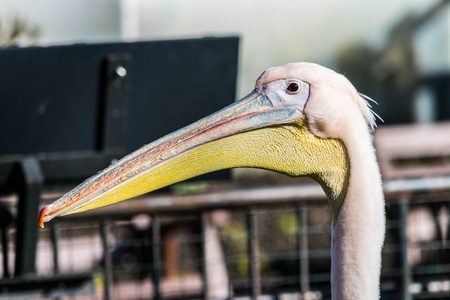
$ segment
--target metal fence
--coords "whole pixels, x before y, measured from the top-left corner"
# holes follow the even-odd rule
[[[195,190],[204,189],[201,193],[179,195],[173,194],[155,194],[83,214],[53,220],[40,234],[37,252],[38,283],[46,278],[72,276],[72,281],[66,280],[45,289],[33,288],[26,290],[9,285],[0,288],[0,297],[71,299],[330,299],[330,216],[327,202],[319,185],[238,186],[233,184],[205,187],[197,185],[190,186]],[[385,183],[386,198],[387,230],[381,279],[382,299],[448,299],[450,295],[450,245],[449,240],[450,178],[441,178],[393,181]],[[9,238],[13,240],[15,232],[12,227],[8,232]],[[10,244],[8,253],[12,261],[14,249]],[[2,269],[4,278],[6,269],[11,273],[12,265]],[[50,195],[47,200],[51,200],[55,197]]]

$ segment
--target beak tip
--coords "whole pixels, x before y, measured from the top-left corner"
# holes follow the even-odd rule
[[[42,228],[44,228],[44,222],[45,214],[49,208],[49,206],[47,205],[43,207],[40,211],[38,219],[39,225]]]

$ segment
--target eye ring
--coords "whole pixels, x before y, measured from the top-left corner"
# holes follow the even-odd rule
[[[293,94],[299,91],[300,89],[300,88],[299,84],[295,82],[292,82],[287,86],[286,91],[287,93],[292,94]]]

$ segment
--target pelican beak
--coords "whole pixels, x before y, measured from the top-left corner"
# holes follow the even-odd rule
[[[251,133],[263,128],[271,128],[292,123],[303,118],[303,114],[299,109],[292,107],[277,107],[260,90],[256,89],[247,96],[227,107],[190,125],[147,145],[128,155],[99,173],[90,178],[58,200],[42,209],[39,216],[39,226],[57,216],[61,216],[101,207],[122,201],[166,186],[196,176],[218,170],[234,167],[259,167],[275,169],[265,165],[267,162],[259,150],[270,142],[262,136]]]

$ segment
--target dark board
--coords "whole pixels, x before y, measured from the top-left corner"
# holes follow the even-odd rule
[[[43,153],[63,153],[77,151],[99,151],[99,126],[103,97],[102,72],[105,66],[105,59],[110,55],[127,55],[131,57],[129,79],[131,86],[130,96],[127,103],[128,117],[126,123],[126,133],[125,152],[130,152],[166,134],[193,122],[231,103],[235,98],[235,94],[239,39],[235,37],[213,38],[103,44],[84,44],[65,46],[26,48],[9,48],[0,50],[0,178],[7,176],[6,171],[2,170],[1,160],[19,158],[24,155]],[[52,168],[44,166],[44,170]]]
[[[238,42],[238,38],[206,38],[187,40],[65,46],[18,49],[5,49],[0,51],[0,155],[81,150],[90,150],[96,147],[97,134],[96,130],[100,106],[101,82],[101,69],[107,54],[132,54],[131,77],[131,96],[128,103],[129,116],[128,121],[127,150],[131,151],[161,136],[196,120],[232,102],[235,96]]]

